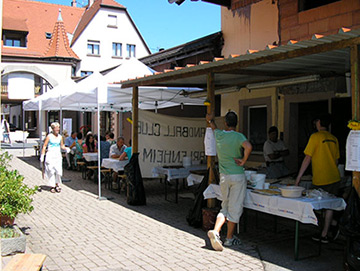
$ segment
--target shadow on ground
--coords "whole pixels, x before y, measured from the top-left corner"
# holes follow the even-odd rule
[[[248,255],[255,257],[259,255],[264,264],[266,270],[275,270],[279,271],[284,270],[299,270],[315,271],[320,270],[335,271],[342,270],[342,262],[344,243],[341,239],[329,244],[321,246],[321,253],[319,256],[319,244],[311,240],[311,236],[318,231],[317,227],[312,225],[300,224],[299,249],[300,261],[294,261],[294,249],[295,221],[278,217],[275,222],[275,217],[267,214],[247,210],[242,217],[239,227],[239,235],[245,245],[235,249]],[[180,183],[179,188],[179,203],[165,201],[164,194],[164,183],[160,183],[159,179],[145,180],[144,183],[147,199],[147,206],[131,206],[126,203],[126,197],[123,191],[119,194],[108,190],[102,184],[102,196],[109,198],[113,198],[112,201],[127,208],[140,213],[156,220],[204,239],[204,249],[211,249],[205,232],[200,229],[194,228],[189,226],[186,220],[187,214],[194,201],[187,196],[195,191],[195,187],[185,188]],[[98,194],[98,184],[90,180],[83,180],[80,172],[74,171],[64,170],[64,178],[72,180],[63,184],[74,190],[96,197]],[[39,160],[34,156],[30,157],[19,157],[19,159],[40,170]],[[168,199],[172,201],[175,199],[175,185],[168,186]],[[47,192],[47,186],[42,186],[44,192]],[[246,217],[246,229],[244,226],[244,217]],[[45,184],[45,180],[41,183]],[[223,236],[226,230],[224,229]]]

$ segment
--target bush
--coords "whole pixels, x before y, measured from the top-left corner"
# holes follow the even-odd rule
[[[12,157],[6,152],[1,154],[0,155],[0,214],[8,216],[11,218],[15,218],[19,213],[30,213],[33,209],[31,196],[34,195],[38,188],[38,187],[31,188],[24,184],[23,181],[24,177],[19,174],[17,170],[8,170],[7,168],[9,161]]]

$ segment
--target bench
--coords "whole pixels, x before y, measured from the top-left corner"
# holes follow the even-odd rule
[[[40,146],[36,145],[34,146],[32,147],[34,147],[35,155],[36,156],[38,156],[36,157],[40,156]]]
[[[4,271],[35,271],[42,270],[43,264],[46,258],[46,255],[42,254],[16,254],[6,266],[3,270]]]

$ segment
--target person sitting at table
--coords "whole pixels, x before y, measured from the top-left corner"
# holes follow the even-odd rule
[[[82,147],[83,147],[83,153],[89,153],[93,152],[91,153],[97,152],[97,148],[95,143],[94,136],[92,134],[88,134],[86,138],[85,142]]]
[[[111,146],[110,142],[107,141],[105,137],[101,136],[100,137],[100,148],[99,146],[100,151],[100,155],[101,163],[104,158],[109,158],[110,146]]]
[[[75,144],[74,160],[74,164],[76,168],[77,166],[77,161],[82,159],[83,155],[83,147],[82,149],[83,142],[82,137],[83,137],[81,132],[77,134],[77,140]]]
[[[123,137],[118,137],[117,140],[116,144],[112,145],[110,148],[109,156],[110,158],[119,159],[119,158],[123,153],[127,146],[124,143],[125,141]],[[117,185],[118,172],[114,172],[113,175],[113,187]]]
[[[284,158],[282,157],[289,155],[289,151],[282,140],[278,139],[278,129],[275,125],[269,128],[268,134],[269,138],[264,144],[263,149],[264,158],[265,158],[267,169],[267,178],[272,179],[276,179],[288,175],[289,171],[284,162]]]
[[[71,134],[71,136],[68,136],[65,140],[65,146],[70,148],[70,150],[72,150],[73,146],[74,148],[77,140],[77,132],[73,131]],[[74,152],[68,152],[70,153],[66,153],[66,158],[68,166],[67,169],[71,169],[72,159],[73,161],[74,156]]]
[[[114,139],[115,136],[114,133],[108,131],[105,136],[107,141],[109,142],[111,146],[117,143],[116,142]]]
[[[130,161],[132,154],[131,140],[129,140],[129,147],[125,148],[124,152],[120,155],[119,160],[122,161],[128,159]]]
[[[125,141],[123,137],[118,137],[117,140],[116,144],[112,145],[110,148],[109,156],[110,158],[114,158],[116,159],[120,157],[120,156],[124,151],[127,146],[124,143]]]

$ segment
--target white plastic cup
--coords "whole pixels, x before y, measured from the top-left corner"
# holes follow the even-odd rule
[[[270,185],[270,183],[264,183],[264,189],[269,189]]]

